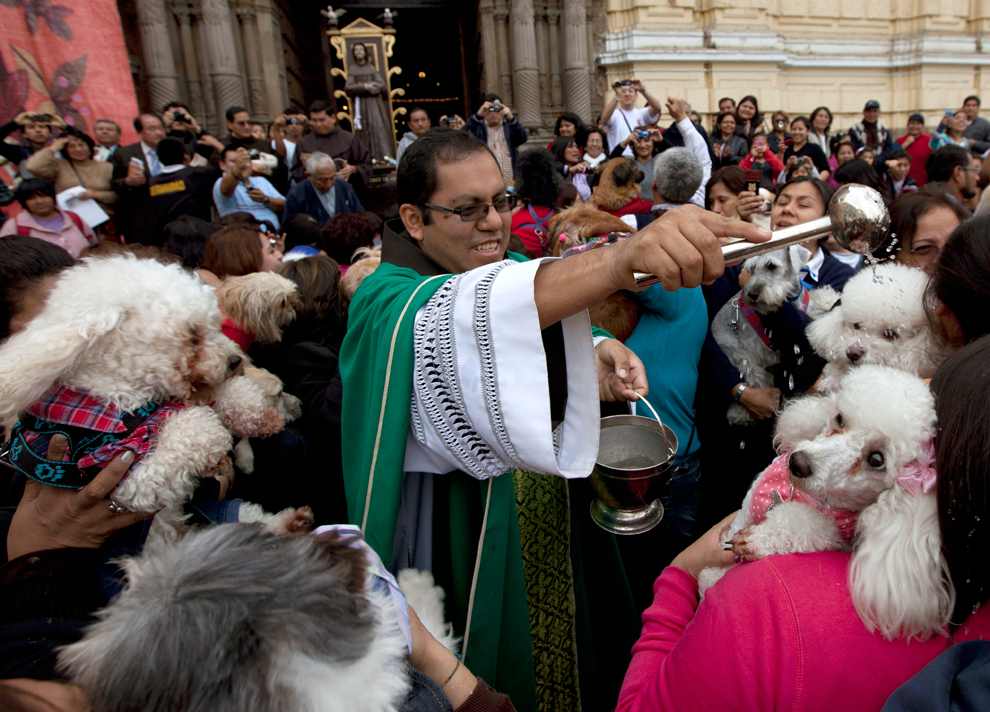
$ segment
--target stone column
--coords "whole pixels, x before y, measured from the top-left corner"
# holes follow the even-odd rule
[[[497,0],[494,12],[497,45],[498,77],[499,75],[498,93],[506,104],[514,106],[513,100],[511,66],[508,46],[507,27],[509,12],[504,0]]]
[[[564,105],[566,110],[572,111],[584,118],[590,118],[591,110],[591,101],[590,80],[588,72],[588,48],[585,4],[583,0],[564,0]]]
[[[172,11],[179,25],[180,38],[188,92],[190,109],[194,116],[206,126],[206,112],[203,100],[203,96],[191,24],[190,9],[187,4],[183,3],[173,6]]]
[[[253,120],[267,123],[271,121],[271,115],[265,95],[261,69],[258,53],[258,44],[256,14],[253,7],[239,6],[236,11],[241,25],[245,59],[247,67],[249,93]]]
[[[498,52],[495,26],[494,7],[494,0],[482,0],[479,4],[481,47],[484,74],[483,93],[498,93],[499,86]]]
[[[149,98],[151,106],[146,108],[157,117],[164,105],[171,101],[180,101],[180,94],[170,38],[168,33],[166,8],[163,0],[136,0],[136,10],[144,60],[143,69],[148,85]]]
[[[539,84],[533,4],[532,0],[512,0],[511,11],[514,104],[513,111],[525,127],[537,127],[541,123],[540,108]]]
[[[547,9],[544,5],[536,14],[536,36],[539,78],[539,88],[542,124],[544,128],[548,127],[552,128],[556,118],[553,113],[550,95],[548,33]]]
[[[193,25],[193,42],[196,54],[197,64],[202,85],[202,95],[205,112],[205,128],[219,138],[227,134],[224,119],[217,110],[214,95],[212,79],[209,70],[209,65],[206,53],[203,35],[203,24],[201,7],[192,9]]]
[[[226,0],[202,0],[202,38],[213,86],[213,90],[219,122],[223,125],[224,111],[233,106],[244,106],[245,102],[244,89],[240,74],[229,6]]]
[[[259,41],[258,49],[261,62],[262,74],[267,103],[271,111],[279,113],[288,105],[287,85],[280,78],[280,66],[284,73],[284,60],[277,42],[281,35],[280,22],[272,7],[270,0],[255,0],[255,8],[257,16],[257,26]]]
[[[549,40],[550,74],[550,99],[553,111],[556,115],[563,111],[562,101],[561,62],[559,40],[559,28],[560,12],[557,7],[550,7],[547,12]]]

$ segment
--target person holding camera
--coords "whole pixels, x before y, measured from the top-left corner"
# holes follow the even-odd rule
[[[253,122],[249,111],[243,107],[235,106],[227,109],[225,114],[227,127],[230,132],[230,136],[227,141],[227,146],[240,147],[248,151],[252,160],[254,173],[265,176],[280,194],[287,193],[289,185],[289,172],[284,163],[286,148],[280,132],[275,131],[274,142],[266,137],[258,138],[253,135]]]
[[[253,175],[252,154],[244,147],[231,144],[222,149],[220,165],[224,172],[223,177],[217,179],[213,187],[213,199],[221,218],[234,212],[246,212],[252,214],[258,222],[269,221],[277,230],[280,224],[279,218],[275,211],[281,212],[285,206],[285,199],[265,177]]]
[[[644,177],[640,184],[640,197],[652,204],[653,192],[653,170],[655,157],[666,147],[660,131],[654,127],[650,127],[637,130],[630,134],[614,148],[609,157],[610,159],[624,157],[625,151],[631,148],[633,153],[633,159],[636,163],[638,169],[643,172]]]
[[[477,112],[469,117],[464,129],[474,135],[487,144],[497,159],[503,178],[509,186],[513,184],[518,155],[516,148],[526,142],[528,138],[526,131],[510,109],[502,103],[500,97],[493,93],[486,93],[483,98],[483,103]]]
[[[162,123],[166,130],[166,136],[180,140],[184,144],[187,153],[193,156],[192,165],[197,166],[206,166],[215,152],[223,149],[223,145],[220,141],[203,130],[193,117],[189,109],[185,104],[173,101],[164,106],[162,116]]]
[[[395,158],[397,162],[400,161],[403,154],[408,147],[418,138],[431,128],[431,122],[428,114],[424,108],[420,106],[415,106],[409,110],[407,117],[407,124],[410,130],[403,135],[398,145]],[[442,125],[450,126],[450,122],[449,117],[444,116],[442,120],[447,118],[447,123]],[[455,125],[451,128],[457,128]]]
[[[604,107],[601,117],[601,123],[607,126],[607,141],[609,146],[617,146],[638,129],[642,129],[649,124],[655,124],[659,121],[661,110],[660,101],[646,91],[641,81],[635,78],[615,81],[612,85],[616,96]],[[642,108],[635,108],[638,93],[642,93],[648,105]],[[624,157],[633,158],[635,153],[628,143],[623,153]]]
[[[290,106],[273,121],[273,127],[276,135],[280,135],[286,151],[284,161],[289,170],[293,166],[295,154],[296,145],[303,136],[309,124],[308,118],[303,110],[294,106]],[[276,148],[274,137],[271,141],[272,149]]]
[[[66,128],[65,122],[56,115],[28,112],[22,112],[16,116],[14,120],[0,127],[0,155],[20,168],[23,161],[39,150],[47,146],[52,141],[52,126],[62,129]],[[17,130],[21,139],[18,143],[6,143],[5,138]],[[22,173],[22,177],[29,178],[30,174]]]

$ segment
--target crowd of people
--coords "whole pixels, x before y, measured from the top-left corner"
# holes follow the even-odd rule
[[[837,131],[830,108],[762,114],[756,96],[721,99],[709,130],[683,98],[656,98],[635,78],[617,81],[600,117],[562,113],[547,144],[534,141],[501,96],[489,93],[466,119],[413,107],[397,144],[394,204],[378,214],[372,159],[361,138],[340,126],[331,101],[288,108],[266,127],[237,105],[225,110],[227,137],[212,137],[181,102],[133,119],[139,142],[120,146],[120,126],[100,118],[88,135],[51,114],[25,113],[0,130],[0,153],[18,172],[0,235],[0,475],[0,527],[7,543],[0,575],[0,708],[16,710],[641,710],[818,709],[897,710],[990,704],[987,670],[990,581],[981,557],[990,544],[987,372],[990,311],[990,128],[974,95],[928,130],[925,115],[911,114],[902,136],[881,122],[879,102],[866,101],[861,122]],[[861,598],[888,573],[864,564],[871,504],[888,501],[883,487],[844,485],[810,496],[818,512],[855,510],[847,538],[817,549],[800,530],[773,541],[730,525],[749,512],[764,474],[779,471],[788,485],[766,492],[765,525],[781,525],[811,472],[815,438],[854,441],[848,482],[862,470],[916,497],[884,517],[931,506],[885,548],[906,561],[926,552],[937,560],[922,582],[941,593],[935,623],[918,629],[905,614],[890,626],[878,611],[923,596],[910,580],[871,608]],[[589,515],[602,416],[654,411],[675,437],[659,526],[628,538],[598,527]],[[774,231],[823,218],[836,191],[848,184],[875,189],[891,216],[887,237],[865,256],[827,235],[728,266],[719,247],[728,237],[764,243]],[[899,381],[886,367],[920,383],[888,435],[882,394]],[[171,484],[185,454],[204,451],[216,417],[224,456]],[[843,391],[841,372],[881,368],[871,395]],[[926,455],[891,468],[914,431],[927,433]],[[148,501],[128,493],[168,456]],[[849,331],[849,343],[822,347],[825,318]],[[183,436],[174,433],[197,412],[207,420]],[[87,274],[118,277],[85,285]]]

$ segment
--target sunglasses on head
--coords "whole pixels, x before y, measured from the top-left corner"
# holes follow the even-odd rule
[[[457,208],[453,208],[424,202],[423,207],[458,215],[463,222],[476,222],[485,218],[492,207],[499,213],[505,213],[511,211],[515,206],[517,202],[517,197],[512,195],[507,195],[498,199],[491,204],[480,203]]]

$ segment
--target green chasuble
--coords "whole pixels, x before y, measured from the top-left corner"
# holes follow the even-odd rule
[[[533,594],[542,587],[526,580],[539,556],[528,555],[525,571],[520,536],[520,518],[526,522],[527,551],[557,558],[567,556],[568,523],[566,489],[555,521],[544,521],[549,510],[534,510],[535,517],[518,511],[512,473],[481,480],[457,471],[434,477],[432,558],[434,576],[447,593],[446,614],[463,640],[462,649],[466,666],[498,691],[508,695],[519,712],[538,710],[531,620],[549,620],[537,607],[547,601],[527,601],[527,582]],[[365,539],[386,563],[393,560],[393,546],[401,500],[414,380],[414,324],[417,313],[451,277],[397,231],[386,229],[382,265],[360,285],[349,308],[348,329],[340,354],[340,371],[343,383],[342,458],[349,519],[363,530]],[[560,667],[559,650],[572,647],[572,640],[559,640],[561,626],[537,624],[539,636],[549,636],[552,650],[541,653],[543,670]],[[584,617],[579,612],[576,632],[571,624],[565,637],[604,643],[603,635],[585,635]],[[560,542],[534,549],[532,542],[548,538],[532,528],[542,526],[564,537]],[[616,616],[610,606],[601,606],[605,631]],[[569,673],[563,685],[577,687],[572,655]],[[573,611],[574,601],[566,592],[553,596]],[[595,675],[590,668],[581,683],[582,697]],[[579,606],[586,603],[582,582],[574,592]],[[547,708],[547,684],[542,682],[540,699]],[[584,502],[577,516],[591,524]],[[629,643],[623,640],[619,661],[627,657]],[[508,253],[509,260],[526,261],[520,256]],[[614,540],[607,534],[606,543],[614,549]],[[565,560],[555,570],[567,571]],[[617,577],[610,571],[607,579],[614,583]],[[610,550],[605,558],[618,560]],[[557,693],[558,702],[569,696]],[[603,702],[611,708],[615,698]],[[551,412],[554,424],[560,414]]]
[[[414,270],[384,263],[363,282],[349,308],[348,331],[341,349],[340,370],[343,383],[342,458],[350,521],[362,528],[367,542],[385,562],[390,562],[402,485],[406,440],[409,431],[414,352],[413,331],[415,315],[450,275],[425,277]],[[441,547],[449,546],[449,564],[454,590],[448,590],[448,616],[452,607],[462,609],[463,621],[453,620],[458,634],[465,636],[463,651],[466,667],[510,698],[518,710],[536,710],[532,649],[512,477],[495,477],[481,482],[459,472],[437,477],[451,480],[446,491],[449,520],[438,527],[450,531],[450,540],[434,537],[434,560],[444,559]],[[481,528],[472,520],[480,516],[484,523],[482,553],[477,558],[477,538],[469,533]],[[446,513],[434,512],[435,520]]]

